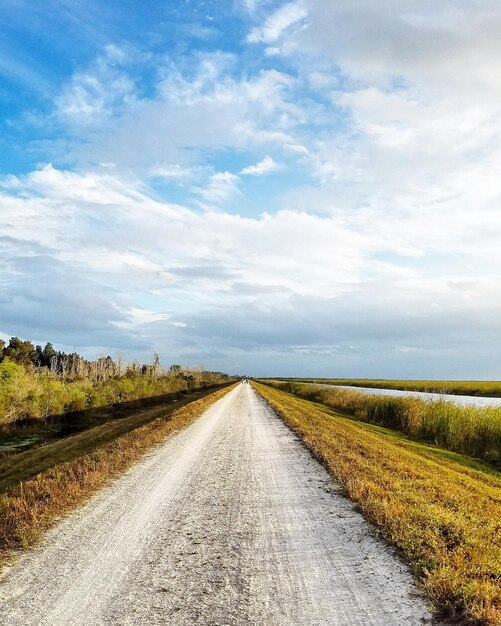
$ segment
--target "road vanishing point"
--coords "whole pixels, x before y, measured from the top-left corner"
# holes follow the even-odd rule
[[[430,612],[416,588],[409,571],[393,549],[375,535],[370,526],[315,459],[250,385],[241,384],[220,399],[191,425],[148,453],[140,462],[51,529],[41,546],[18,558],[0,579],[0,625],[5,626],[68,626],[121,625],[226,626],[243,625],[284,626],[410,626],[433,622]]]

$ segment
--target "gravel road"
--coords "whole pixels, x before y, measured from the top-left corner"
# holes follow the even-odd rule
[[[423,600],[417,595],[408,570],[385,543],[371,535],[369,527],[350,502],[341,495],[324,470],[251,387],[243,383],[219,401],[187,429],[174,436],[52,530],[42,545],[19,559],[0,579],[0,625],[17,626],[171,625],[356,626],[409,626],[433,622]]]

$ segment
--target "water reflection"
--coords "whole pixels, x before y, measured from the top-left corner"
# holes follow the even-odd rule
[[[340,385],[334,385],[322,384],[321,387],[331,388],[334,386],[338,388],[351,390],[373,395],[381,395],[395,397],[414,397],[426,400],[446,400],[451,402],[460,406],[467,406],[471,405],[485,407],[497,407],[501,406],[501,398],[488,397],[468,396],[448,394],[431,393],[425,392],[376,388]]]

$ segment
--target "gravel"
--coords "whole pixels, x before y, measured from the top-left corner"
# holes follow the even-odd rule
[[[0,579],[0,622],[1,626],[187,625],[346,626],[410,626],[433,622],[429,610],[416,589],[407,568],[387,544],[375,536],[370,527],[331,480],[326,472],[250,385],[242,384],[216,403],[188,428],[168,439],[124,475],[94,496],[86,505],[60,522],[48,535],[41,546],[18,559]]]

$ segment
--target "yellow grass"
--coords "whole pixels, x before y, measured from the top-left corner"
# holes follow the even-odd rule
[[[8,488],[0,496],[0,568],[18,550],[35,544],[59,517],[75,508],[112,478],[117,477],[136,461],[151,447],[161,443],[167,436],[189,424],[212,404],[231,390],[232,386],[217,391],[187,404],[183,402],[177,403],[177,408],[166,410],[164,415],[117,438],[102,445],[102,440],[89,452],[89,437],[92,431],[74,436],[81,439],[83,453],[44,470],[33,477]],[[70,445],[70,440],[65,440]]]
[[[293,393],[302,398],[323,404],[343,414],[347,414],[361,420],[400,430],[417,439],[437,444],[452,451],[477,457],[494,464],[501,464],[501,407],[459,406],[445,399],[429,400],[412,397],[389,397],[362,393],[356,390],[316,384],[267,380],[265,384]]]
[[[410,440],[403,435],[384,428],[351,420],[324,407],[261,384],[255,384],[256,388],[344,487],[348,496],[357,503],[364,515],[380,529],[384,536],[399,548],[411,564],[420,583],[435,606],[446,615],[473,623],[492,626],[501,624],[501,475],[494,469],[470,458]]]
[[[300,382],[316,382],[326,384],[341,385],[389,389],[441,393],[445,394],[466,395],[494,397],[501,397],[501,381],[459,381],[437,380],[399,380],[377,379],[296,379]]]

